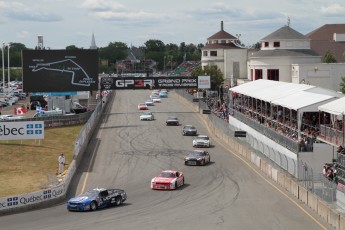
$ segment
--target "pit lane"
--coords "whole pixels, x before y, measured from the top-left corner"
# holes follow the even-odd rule
[[[184,166],[183,158],[187,151],[192,149],[192,136],[182,136],[182,125],[191,124],[196,126],[199,134],[211,135],[201,119],[203,115],[193,112],[187,104],[181,103],[170,93],[168,98],[162,99],[162,103],[158,103],[149,109],[154,112],[155,121],[140,121],[139,117],[142,112],[137,110],[137,105],[148,99],[150,91],[144,90],[128,91],[118,91],[111,107],[102,117],[102,121],[92,140],[70,189],[68,196],[74,196],[89,188],[99,187],[120,188],[125,189],[129,197],[124,206],[83,213],[73,212],[67,212],[65,203],[44,209],[12,215],[0,217],[1,229],[47,229],[154,229],[320,229],[324,226],[329,227],[306,207],[295,205],[280,191],[271,186],[256,173],[244,164],[211,136],[213,147],[209,149],[212,163],[205,166]],[[149,181],[161,171],[166,169],[178,169],[185,173],[185,185],[175,191],[151,191]],[[166,126],[165,121],[169,115],[178,116],[181,126]],[[307,216],[299,207],[304,208],[311,213]],[[311,217],[316,218],[321,225],[314,221]]]

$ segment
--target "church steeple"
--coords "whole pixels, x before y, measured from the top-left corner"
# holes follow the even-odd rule
[[[94,33],[92,33],[92,37],[90,49],[97,49],[96,43],[95,40]]]

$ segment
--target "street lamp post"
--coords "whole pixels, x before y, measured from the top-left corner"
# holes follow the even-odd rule
[[[8,43],[8,47],[7,45],[8,49],[8,87],[9,89],[10,77],[10,57],[9,52],[11,43]]]
[[[5,43],[3,43],[2,46],[2,65],[3,79],[3,93],[5,93],[5,77],[4,62],[4,51]]]

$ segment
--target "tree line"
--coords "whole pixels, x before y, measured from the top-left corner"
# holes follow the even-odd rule
[[[136,57],[140,60],[152,60],[157,63],[156,70],[163,71],[168,63],[174,67],[186,60],[197,61],[201,61],[201,48],[205,45],[201,44],[196,45],[183,42],[178,45],[172,43],[164,44],[161,40],[151,39],[146,41],[143,46],[137,47],[134,48],[140,51],[140,57]],[[107,46],[98,48],[99,54],[99,72],[112,73],[114,72],[115,65],[118,61],[126,59],[130,51],[133,47],[129,47],[126,43],[114,41],[116,42],[110,42]],[[21,69],[22,65],[22,50],[32,49],[27,47],[21,43],[11,43],[9,51],[10,73],[11,80],[22,80],[22,73]],[[8,48],[5,46],[4,53],[5,76],[7,80],[8,69],[7,71],[8,63]],[[78,47],[74,45],[69,45],[64,49],[68,50],[79,49],[85,49],[82,47]],[[2,64],[2,56],[0,56],[0,60]],[[1,70],[2,72],[2,66],[0,66]]]

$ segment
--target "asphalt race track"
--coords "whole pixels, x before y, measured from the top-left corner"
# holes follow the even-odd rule
[[[68,196],[78,195],[85,190],[96,187],[122,188],[128,193],[128,199],[123,206],[89,212],[67,212],[65,203],[43,209],[0,217],[0,229],[5,230],[82,230],[93,229],[102,230],[117,229],[143,230],[210,229],[267,229],[332,229],[311,210],[271,181],[221,143],[211,135],[202,119],[203,115],[192,111],[187,104],[177,101],[177,97],[170,93],[169,98],[163,98],[162,103],[149,107],[155,116],[155,121],[140,121],[137,106],[149,98],[150,91],[144,90],[119,90],[104,116],[91,141],[80,168],[72,183]],[[211,157],[211,163],[205,166],[185,166],[183,160],[186,151],[192,149],[192,136],[182,136],[182,126],[165,126],[165,120],[170,115],[176,115],[182,124],[191,124],[197,127],[199,134],[210,135],[212,146],[209,150]],[[185,185],[174,191],[154,191],[150,189],[150,180],[164,169],[178,169],[185,173]]]

